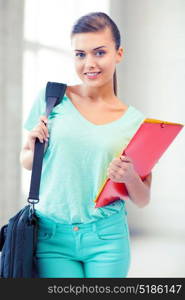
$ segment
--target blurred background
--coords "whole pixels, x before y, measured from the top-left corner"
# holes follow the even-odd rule
[[[185,0],[95,0],[91,1],[81,0],[0,0],[0,225],[7,223],[8,219],[27,203],[31,172],[24,169],[20,166],[19,159],[20,152],[25,138],[22,125],[39,90],[49,81],[63,82],[70,85],[80,83],[74,69],[69,36],[73,24],[78,17],[90,12],[101,11],[110,15],[119,27],[122,37],[122,45],[125,51],[124,58],[117,68],[118,82],[118,95],[125,103],[133,105],[145,113],[147,117],[185,124]],[[185,277],[185,139],[183,128],[153,170],[153,175],[150,205],[140,209],[130,202],[126,202],[128,213],[128,219],[130,231],[132,258],[130,270],[128,277]]]

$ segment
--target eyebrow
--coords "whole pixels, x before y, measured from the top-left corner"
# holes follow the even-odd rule
[[[100,46],[95,48],[92,50],[96,50],[107,46]],[[75,49],[75,51],[85,52],[86,51],[82,50]]]

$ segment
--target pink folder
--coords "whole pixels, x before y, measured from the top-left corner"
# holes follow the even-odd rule
[[[172,142],[183,127],[183,124],[175,123],[153,119],[145,119],[143,123],[142,123],[125,149],[123,149],[119,156],[123,154],[131,158],[135,169],[140,176],[143,181],[148,174],[149,174],[154,166]],[[109,204],[120,198],[128,198],[128,192],[124,183],[117,182],[119,183],[114,182],[109,178],[107,178],[100,189],[96,198],[94,201],[96,203],[95,207],[101,207]]]

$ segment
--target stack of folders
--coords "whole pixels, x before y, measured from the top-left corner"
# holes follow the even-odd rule
[[[125,155],[131,158],[133,162],[134,168],[143,181],[148,174],[152,171],[152,169],[169,146],[183,127],[183,124],[175,123],[153,119],[145,119],[128,144],[125,149],[123,149],[120,155]],[[107,178],[100,189],[94,202],[96,203],[95,207],[98,208],[109,204],[119,199],[123,199],[128,196],[128,192],[124,183],[117,182],[113,182],[110,178]]]

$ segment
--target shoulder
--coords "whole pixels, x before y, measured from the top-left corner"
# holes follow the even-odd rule
[[[65,92],[66,96],[70,98],[73,94],[74,95],[78,96],[76,95],[80,96],[80,85],[67,85],[66,90]]]
[[[46,87],[44,87],[46,86],[42,87],[35,92],[35,98],[34,96],[33,106],[36,107],[34,108],[39,107],[43,109],[45,106],[45,99]]]
[[[145,113],[143,111],[132,105],[129,105],[130,109],[132,113],[133,117],[138,118],[140,118],[144,120],[146,117]]]

